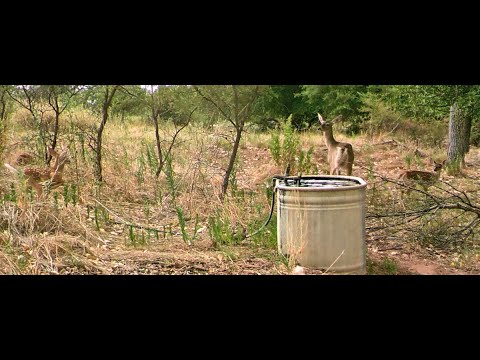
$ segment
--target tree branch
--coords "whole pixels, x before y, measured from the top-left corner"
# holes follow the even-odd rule
[[[214,107],[218,109],[220,111],[227,121],[229,121],[234,127],[238,126],[236,124],[224,110],[214,101],[210,98],[203,94],[198,87],[194,85],[193,87],[198,94],[207,101],[214,105]]]

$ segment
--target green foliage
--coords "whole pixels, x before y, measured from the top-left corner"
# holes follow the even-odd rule
[[[455,176],[461,174],[462,164],[462,160],[460,159],[456,159],[458,160],[450,161],[447,165],[446,163],[445,169],[446,173],[451,176]]]
[[[11,182],[9,192],[5,193],[2,200],[5,202],[7,201],[17,203],[18,199],[18,194],[15,185],[12,183]]]
[[[140,116],[145,115],[146,111],[146,104],[147,100],[145,92],[139,85],[123,85],[119,92],[115,95],[114,101],[112,105],[112,116],[121,118],[119,120],[125,121],[127,117]]]
[[[366,130],[369,135],[374,135],[378,133],[395,131],[399,126],[399,124],[402,118],[400,114],[389,108],[377,93],[367,93],[362,97],[363,101],[363,106],[361,107],[361,111],[368,114],[368,118],[364,124],[364,130]]]
[[[407,169],[410,169],[412,164],[413,159],[413,155],[411,153],[407,153],[404,157],[404,158],[406,165]]]
[[[169,189],[172,197],[172,203],[176,205],[177,187],[175,183],[175,175],[172,163],[172,157],[168,156],[165,161],[165,171],[167,183]]]
[[[480,124],[478,119],[474,119],[474,124],[471,131],[470,144],[479,147],[480,145]]]
[[[260,131],[276,128],[280,125],[279,119],[284,119],[291,115],[292,117],[292,124],[295,128],[300,129],[310,127],[314,120],[313,116],[315,109],[309,104],[305,100],[301,95],[302,89],[302,85],[273,85],[267,87],[255,104],[253,115],[253,122]]]
[[[175,207],[175,208],[179,222],[180,227],[181,229],[182,237],[185,243],[191,244],[189,236],[186,230],[186,223],[184,213],[182,208],[178,206]]]
[[[74,206],[78,203],[79,197],[79,189],[77,185],[73,183],[70,187],[70,197],[71,201]]]
[[[362,85],[303,85],[301,95],[311,107],[315,109],[314,113],[319,112],[327,119],[335,117],[339,115],[343,115],[345,122],[345,132],[350,135],[358,133],[361,129],[361,125],[368,115],[364,110],[364,105],[363,96],[370,90],[368,86]],[[314,122],[316,123],[316,118],[314,115]]]
[[[176,211],[177,216],[179,223],[183,239],[187,244],[191,245],[192,241],[194,241],[196,237],[198,229],[198,215],[197,215],[193,234],[191,238],[186,231],[186,217],[182,208],[178,206],[176,201],[178,193],[175,177],[175,173],[173,169],[172,159],[171,155],[166,158],[165,171],[168,187],[170,191],[172,198],[172,203]]]
[[[302,150],[299,150],[299,152],[297,170],[298,173],[307,174],[313,174],[318,173],[318,169],[316,165],[312,163],[312,157],[314,149],[312,145],[306,152]]]
[[[272,156],[273,159],[276,164],[279,165],[283,164],[282,157],[282,144],[280,140],[280,134],[276,133],[272,133],[270,143],[269,141],[268,147]]]
[[[277,243],[277,220],[276,215],[272,215],[271,219],[267,226],[261,231],[255,235],[251,237],[251,241],[255,244],[262,247],[270,249],[276,249],[278,244]],[[247,228],[249,234],[251,234],[258,230],[262,226],[263,226],[267,218],[263,212],[261,215],[259,214],[258,218],[250,223]]]
[[[150,231],[146,231],[142,229],[136,229],[132,226],[129,226],[128,237],[129,245],[131,245],[135,247],[139,246],[143,246],[146,245],[151,236]]]
[[[154,113],[158,114],[158,122],[166,122],[171,121],[176,125],[180,125],[184,124],[193,108],[197,106],[198,101],[195,97],[195,93],[191,87],[175,85],[170,86],[160,85],[162,86],[148,87],[145,90],[146,103],[145,103],[150,120],[153,120],[153,115]]]
[[[281,124],[281,130],[283,137],[282,139],[279,133],[272,133],[271,140],[269,144],[269,149],[274,160],[277,165],[280,165],[285,168],[287,164],[293,163],[299,151],[300,139],[298,134],[292,126],[292,116],[289,116],[287,120]]]
[[[375,262],[367,258],[367,274],[372,275],[398,275],[399,272],[397,263],[395,261],[388,258],[384,258],[381,262]]]
[[[296,129],[292,128],[292,116],[289,116],[287,120],[281,124],[281,130],[282,134],[275,132],[271,133],[271,138],[268,147],[275,163],[285,169],[289,163],[291,167],[291,175],[294,172],[306,174],[317,170],[312,163],[312,157],[314,149],[312,146],[306,151],[300,149],[300,137]]]
[[[159,164],[159,162],[154,149],[153,145],[150,144],[144,141],[144,145],[146,149],[146,157],[147,163],[150,169],[150,173],[153,175],[155,174]]]
[[[214,216],[210,216],[208,221],[209,227],[209,236],[215,247],[219,247],[221,245],[227,245],[237,244],[242,240],[232,231],[232,227],[228,216],[223,216],[219,209],[216,209]]]
[[[450,106],[456,103],[464,115],[472,119],[473,124],[470,142],[474,144],[480,143],[480,139],[477,122],[480,117],[480,103],[478,99],[480,95],[480,86],[476,85],[419,85],[399,86],[386,86],[381,94],[381,98],[393,109],[406,116],[412,117],[417,120],[424,120],[423,122],[421,134],[416,135],[429,144],[438,145],[442,142],[446,135],[448,127],[446,123],[440,124],[436,120],[443,120],[449,117]],[[431,122],[431,127],[426,124]]]
[[[199,226],[200,223],[199,222],[200,219],[198,214],[196,214],[195,218],[194,229],[192,238],[192,242],[195,241],[196,238],[198,234]]]
[[[137,171],[135,172],[135,176],[137,180],[138,185],[142,185],[145,179],[145,159],[143,153],[142,153],[138,156],[137,160],[138,168],[137,166]]]
[[[94,209],[94,215],[95,225],[98,232],[100,230],[99,215],[99,210],[96,206]]]
[[[478,104],[474,100],[475,96],[479,93],[480,89],[478,86],[458,85],[397,85],[395,86],[384,86],[381,98],[395,110],[400,112],[406,116],[418,119],[423,119],[427,118],[434,119],[440,119],[448,116],[450,106],[458,101],[460,108],[478,112]]]
[[[9,90],[13,87],[12,86],[6,85],[0,85],[0,160],[2,160],[5,147],[6,135],[6,122],[8,118],[12,111],[12,102],[7,92]]]

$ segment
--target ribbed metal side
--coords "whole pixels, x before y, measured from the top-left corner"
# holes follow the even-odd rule
[[[298,186],[292,186],[292,182],[277,180],[277,222],[278,250],[285,255],[292,257],[302,266],[323,269],[333,273],[354,274],[364,274],[366,270],[365,225],[365,199],[366,183],[362,178],[345,176],[304,176]]]

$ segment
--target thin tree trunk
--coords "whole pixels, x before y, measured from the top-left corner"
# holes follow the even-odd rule
[[[95,178],[97,182],[102,182],[103,180],[102,169],[102,141],[104,128],[106,123],[108,119],[108,109],[103,108],[103,112],[102,121],[99,127],[97,132],[96,147],[96,153],[95,174]]]
[[[58,100],[58,95],[57,95],[54,100],[55,121],[54,127],[54,131],[52,144],[52,148],[55,149],[57,142],[59,127],[59,118],[61,114],[61,112]]]
[[[223,201],[227,192],[230,176],[233,170],[239,147],[240,142],[246,119],[248,119],[250,112],[250,108],[256,99],[258,95],[259,86],[256,86],[251,98],[247,100],[246,105],[242,108],[240,108],[240,101],[237,85],[232,85],[233,95],[233,110],[229,109],[222,109],[218,102],[214,101],[203,93],[199,87],[194,86],[194,88],[200,96],[212,104],[224,117],[227,120],[234,126],[236,133],[232,151],[230,156],[228,165],[223,179],[220,198]],[[233,119],[231,115],[233,112]]]
[[[5,119],[6,111],[6,95],[5,97],[6,92],[4,91],[2,91],[0,99],[0,107],[1,105],[0,112],[0,128],[1,128]]]
[[[110,94],[109,93],[108,89],[106,90],[105,99],[103,106],[102,113],[102,121],[99,127],[97,132],[96,147],[96,159],[94,172],[95,178],[97,182],[103,182],[102,167],[102,144],[103,132],[109,116],[108,112],[110,107],[112,103],[113,97],[117,89],[117,86],[114,86]]]
[[[54,108],[55,114],[55,118],[54,131],[52,143],[51,147],[55,150],[57,143],[59,128],[59,119],[60,113],[58,109],[59,108],[55,109]],[[47,164],[50,164],[52,157],[50,154],[48,157]]]
[[[5,97],[6,91],[2,91],[1,93],[0,102],[0,158],[1,160],[3,154],[5,143],[5,130],[6,116],[7,108],[6,95]]]
[[[161,141],[159,132],[159,128],[158,119],[159,115],[158,112],[154,111],[153,116],[153,118],[155,126],[155,133],[156,141],[157,153],[159,162],[158,167],[156,171],[155,176],[158,178],[162,170],[164,165],[162,148],[161,147]]]
[[[243,125],[244,127],[243,121],[242,124],[236,130],[236,135],[232,151],[226,171],[223,180],[222,186],[221,199],[223,200],[226,194],[228,186],[229,179],[234,166],[239,146],[243,130]]]

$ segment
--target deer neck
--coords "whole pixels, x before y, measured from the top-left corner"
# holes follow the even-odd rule
[[[329,129],[324,132],[324,138],[326,146],[330,149],[331,147],[335,147],[338,143],[334,138],[332,129]]]
[[[61,164],[55,168],[53,170],[51,173],[55,181],[58,181],[62,179],[63,171],[65,164],[66,163],[63,163]]]

